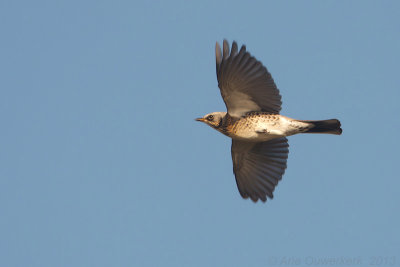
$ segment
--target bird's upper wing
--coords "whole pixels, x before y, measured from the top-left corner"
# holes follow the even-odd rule
[[[273,191],[284,173],[287,165],[288,151],[289,146],[286,138],[279,138],[268,141],[256,143],[236,140],[232,140],[231,154],[232,153],[233,168],[239,192],[243,198],[250,198],[255,202],[259,199],[264,202],[267,200],[267,196],[272,199],[273,197]]]
[[[252,111],[264,111],[278,114],[281,109],[281,97],[272,77],[262,63],[246,52],[246,47],[243,45],[238,53],[237,43],[233,42],[231,51],[229,51],[229,43],[224,39],[222,53],[218,41],[216,44],[216,68],[218,83],[222,96],[227,108],[228,113],[233,117],[241,117],[246,113]]]

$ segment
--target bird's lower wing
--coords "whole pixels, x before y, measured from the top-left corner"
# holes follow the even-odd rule
[[[283,175],[287,166],[287,161],[289,149],[288,140],[285,138],[279,138],[268,141],[256,143],[236,140],[232,140],[232,146],[231,150],[233,163],[233,168],[239,192],[243,198],[251,198],[255,203],[259,199],[265,202],[269,196],[272,200],[274,189]]]

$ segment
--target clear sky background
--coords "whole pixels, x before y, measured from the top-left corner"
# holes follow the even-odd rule
[[[0,1],[0,123],[0,266],[250,266],[289,265],[306,266],[323,259],[359,259],[352,265],[369,266],[381,259],[392,265],[400,265],[400,177],[399,173],[400,91],[400,1],[196,1],[4,1]],[[193,119],[210,112],[225,110],[216,82],[214,46],[224,38],[243,44],[268,68],[281,92],[283,101],[282,114],[299,119],[341,119],[344,135],[297,135],[289,138],[290,149],[287,172],[275,191],[275,199],[264,204],[241,199],[231,170],[230,139]]]

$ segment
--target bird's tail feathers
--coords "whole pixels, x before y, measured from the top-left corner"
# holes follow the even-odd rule
[[[335,119],[331,119],[327,120],[323,120],[305,121],[300,121],[303,122],[309,123],[309,128],[304,132],[307,133],[321,133],[330,134],[341,135],[342,133],[341,124],[339,120]]]

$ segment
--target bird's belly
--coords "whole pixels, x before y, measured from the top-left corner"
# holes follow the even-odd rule
[[[276,123],[271,123],[263,121],[259,121],[252,123],[240,124],[233,128],[229,135],[231,138],[236,139],[251,141],[258,142],[266,141],[285,136],[285,133],[281,131]]]

